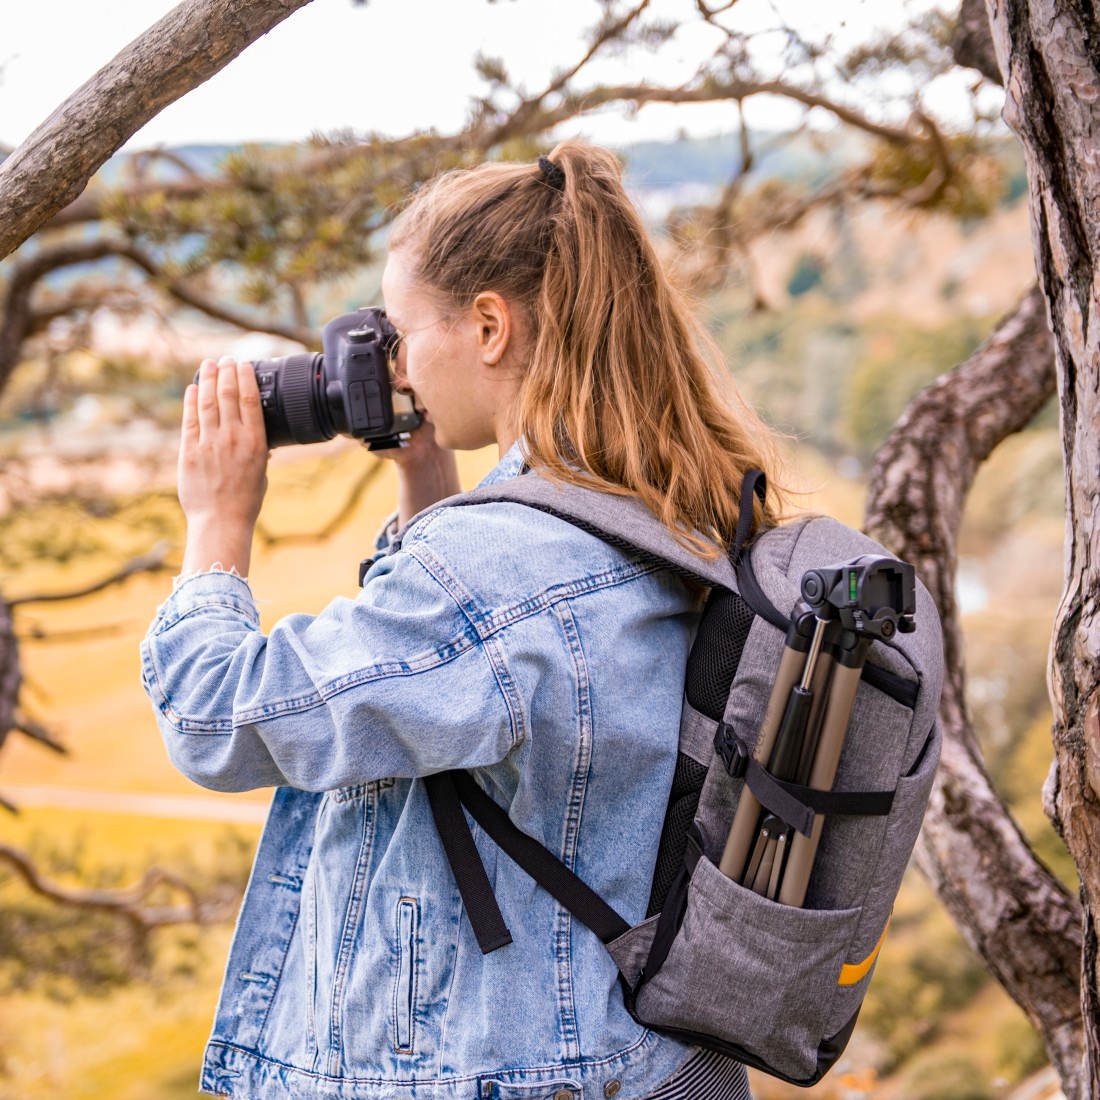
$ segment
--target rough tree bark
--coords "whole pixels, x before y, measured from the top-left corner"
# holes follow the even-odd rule
[[[962,637],[955,599],[958,530],[966,498],[978,468],[1002,438],[1025,427],[1055,390],[1053,350],[1041,292],[1032,290],[972,357],[916,397],[877,454],[870,481],[865,529],[901,557],[914,563],[940,608],[944,634],[946,674],[940,713],[945,735],[942,761],[917,850],[918,863],[974,950],[1032,1020],[1071,1098],[1084,1100],[1089,1094],[1080,1088],[1082,1042],[1078,975],[1081,953],[1080,908],[1076,900],[1036,857],[990,783],[967,709]]]
[[[130,44],[62,104],[0,166],[0,205],[5,210],[0,226],[0,259],[9,254],[51,217],[79,196],[92,176],[121,145],[166,106],[210,78],[253,42],[311,0],[185,0]]]
[[[1055,760],[1045,791],[1046,806],[1078,867],[1084,919],[1082,990],[1088,1096],[1100,1095],[1100,963],[1098,959],[1097,908],[1100,903],[1100,555],[1096,553],[1100,513],[1100,330],[1100,13],[1092,0],[987,0],[995,47],[1006,90],[1005,120],[1023,142],[1028,171],[1033,244],[1040,284],[1046,297],[1055,343],[1066,484],[1067,521],[1064,589],[1054,628],[1050,681],[1053,707]]]

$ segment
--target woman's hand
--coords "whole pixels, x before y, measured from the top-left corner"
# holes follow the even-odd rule
[[[418,428],[411,433],[406,446],[372,452],[377,455],[392,460],[397,467],[398,485],[398,528],[402,527],[416,514],[443,499],[461,491],[455,453],[438,445],[435,440],[434,428],[430,421],[424,420]]]
[[[217,362],[208,358],[201,363],[197,385],[191,384],[185,391],[178,473],[178,493],[187,521],[187,538],[182,571],[209,570],[214,564],[247,576],[254,528],[265,492],[268,450],[258,387],[251,365],[224,358]]]

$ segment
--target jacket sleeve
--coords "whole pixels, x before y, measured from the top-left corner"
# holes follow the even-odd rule
[[[248,582],[230,573],[208,572],[186,577],[159,611],[142,645],[142,676],[172,762],[185,775],[207,788],[229,792],[279,784],[317,792],[382,778],[417,776],[451,768],[471,768],[499,762],[511,751],[522,725],[505,695],[508,673],[500,640],[479,632],[478,617],[456,592],[452,577],[441,580],[414,555],[401,552],[374,564],[358,599],[337,599],[318,616],[290,615],[264,636]]]

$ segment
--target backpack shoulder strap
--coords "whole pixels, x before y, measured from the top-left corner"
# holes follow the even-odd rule
[[[505,502],[518,503],[557,517],[644,561],[660,565],[687,579],[709,586],[736,590],[737,582],[734,568],[727,554],[719,553],[714,559],[704,559],[676,541],[666,526],[638,499],[549,480],[534,471],[521,476],[484,486],[443,500],[429,509]],[[391,543],[391,552],[400,548],[402,538],[420,516],[413,518]],[[749,487],[748,500],[752,499],[755,483]]]

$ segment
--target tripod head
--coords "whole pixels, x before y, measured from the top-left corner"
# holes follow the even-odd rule
[[[889,640],[898,632],[909,633],[915,630],[915,571],[911,564],[883,555],[866,555],[832,568],[807,571],[802,577],[801,594],[819,619],[839,621],[843,628],[863,637]]]

